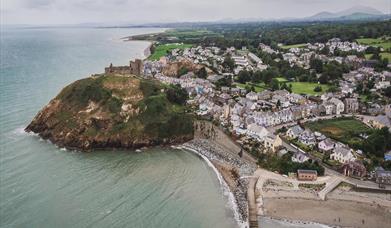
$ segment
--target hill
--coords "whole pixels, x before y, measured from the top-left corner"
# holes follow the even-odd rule
[[[313,20],[315,21],[322,20],[354,20],[367,19],[384,17],[385,15],[380,11],[376,9],[370,7],[362,6],[357,6],[342,11],[333,13],[331,12],[321,12],[307,18],[305,19],[309,20]]]
[[[184,103],[186,94],[178,87],[164,85],[156,81],[148,80],[130,76],[110,75],[100,75],[79,80],[67,86],[37,114],[31,123],[27,126],[26,131],[38,133],[42,138],[47,139],[62,147],[73,148],[88,150],[96,148],[136,148],[164,144],[180,143],[192,139],[193,135],[193,124],[192,117],[185,113]]]

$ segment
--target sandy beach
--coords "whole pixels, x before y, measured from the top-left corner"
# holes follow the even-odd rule
[[[364,227],[379,228],[390,227],[391,223],[391,208],[380,206],[376,204],[370,204],[366,203],[331,199],[324,201],[310,199],[292,198],[264,198],[264,208],[267,216],[278,219],[285,219],[307,221],[311,221],[329,225],[347,227]]]

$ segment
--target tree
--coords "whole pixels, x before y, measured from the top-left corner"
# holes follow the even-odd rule
[[[322,91],[322,87],[321,86],[317,86],[314,88],[314,92],[321,92]]]
[[[178,85],[173,85],[166,89],[166,96],[169,101],[175,103],[182,105],[184,105],[185,104],[187,99],[188,99],[188,94],[186,90],[180,87],[180,85],[176,84]]]
[[[229,69],[231,71],[233,70],[235,66],[235,62],[234,61],[230,56],[226,56],[224,60],[223,65],[224,67]]]
[[[390,98],[391,98],[391,86],[387,87],[384,91],[384,95]]]
[[[197,71],[196,74],[198,78],[201,78],[206,79],[207,77],[207,72],[205,67],[203,67]]]
[[[243,84],[250,81],[251,80],[251,76],[249,72],[245,70],[243,70],[239,72],[237,79],[238,82]]]
[[[274,90],[278,90],[279,88],[279,81],[277,79],[273,79],[270,84],[271,89]]]
[[[178,71],[178,77],[188,73],[188,69],[187,68],[183,66],[184,67],[181,67]]]
[[[310,60],[310,67],[316,71],[316,73],[322,73],[323,69],[323,62],[319,59],[314,58]]]

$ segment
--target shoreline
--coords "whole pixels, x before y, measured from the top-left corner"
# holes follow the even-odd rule
[[[309,223],[322,224],[331,227],[380,227],[388,227],[391,223],[391,208],[373,203],[360,202],[356,201],[333,198],[324,201],[316,199],[296,197],[267,197],[263,197],[263,207],[265,212],[263,216],[278,220],[295,224],[305,224]]]
[[[248,222],[243,220],[243,218],[240,218],[240,213],[238,204],[237,199],[236,199],[234,194],[231,189],[230,184],[228,184],[226,178],[227,178],[226,174],[223,173],[225,172],[221,172],[219,168],[218,169],[215,163],[217,161],[211,161],[208,157],[204,155],[199,151],[195,149],[189,147],[185,145],[180,145],[182,146],[172,146],[172,148],[185,150],[191,152],[195,154],[204,160],[207,164],[214,172],[216,175],[219,182],[224,196],[224,193],[227,193],[228,203],[233,212],[234,216],[234,219],[239,226],[240,227],[244,227],[242,228],[248,227]]]

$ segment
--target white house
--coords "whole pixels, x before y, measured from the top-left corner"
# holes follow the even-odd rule
[[[337,161],[341,163],[345,163],[350,161],[354,161],[355,159],[355,158],[350,148],[343,146],[336,146],[333,151],[333,152],[330,156],[330,158]]]
[[[298,140],[302,143],[308,146],[312,146],[316,144],[316,141],[315,136],[313,132],[307,129],[307,130],[304,131],[299,135]]]
[[[305,129],[303,129],[298,125],[296,125],[288,129],[286,133],[288,137],[294,139],[298,137],[304,130]]]
[[[318,146],[319,150],[323,151],[324,152],[332,151],[333,150],[335,146],[335,142],[332,140],[328,138],[326,138],[326,139],[318,143]]]
[[[246,99],[247,98],[254,101],[258,100],[258,94],[254,92],[250,92],[246,95]]]
[[[260,126],[254,123],[249,125],[248,124],[247,131],[247,135],[258,140],[263,141],[264,139],[269,133],[266,128]]]
[[[331,98],[329,101],[329,102],[334,104],[335,106],[334,113],[338,115],[344,112],[345,105],[344,104],[342,101],[336,98]]]
[[[296,152],[295,152],[291,158],[292,161],[295,162],[302,163],[308,160],[309,160],[308,154],[307,156],[304,152],[298,151]]]

